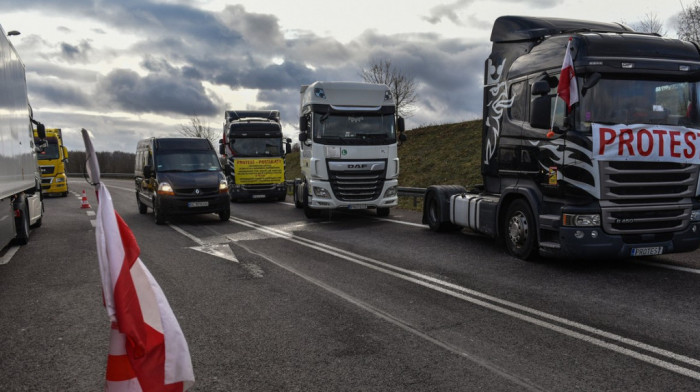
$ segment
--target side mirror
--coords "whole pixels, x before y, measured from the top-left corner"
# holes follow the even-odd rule
[[[46,137],[45,127],[44,124],[36,122],[37,128],[37,135],[39,139],[45,139]]]
[[[224,155],[225,153],[225,146],[222,142],[219,146],[219,153],[220,155]]]
[[[550,129],[551,113],[552,109],[551,104],[551,97],[547,95],[538,97],[533,100],[531,105],[530,120],[530,124],[533,128],[544,129]]]
[[[550,87],[548,82],[543,80],[537,82],[535,82],[532,87],[532,92],[530,93],[534,96],[540,96],[548,94],[550,91]]]
[[[67,147],[63,146],[62,145],[63,159],[66,162],[68,162],[68,152]]]
[[[397,128],[399,133],[403,133],[405,129],[405,121],[403,117],[398,117]]]
[[[308,136],[306,132],[301,132],[299,135],[299,141],[303,143],[304,142],[308,139]]]
[[[285,143],[285,152],[286,154],[290,154],[291,152],[291,139],[287,139],[287,141]]]
[[[399,134],[399,141],[401,142],[405,142],[407,139],[407,137],[403,132]]]
[[[145,178],[149,178],[152,177],[152,169],[151,165],[144,165],[143,170],[144,176]]]
[[[307,116],[302,116],[299,118],[300,132],[303,133],[307,133],[308,131],[308,121],[306,117]]]

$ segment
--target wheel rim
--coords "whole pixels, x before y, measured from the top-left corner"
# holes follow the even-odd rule
[[[510,218],[508,226],[508,234],[510,242],[514,248],[522,248],[527,241],[529,232],[529,227],[527,219],[525,215],[520,211],[518,211]]]

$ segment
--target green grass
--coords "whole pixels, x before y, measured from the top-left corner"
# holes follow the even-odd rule
[[[481,136],[482,124],[481,119],[453,124],[432,125],[414,129],[406,132],[407,140],[399,148],[400,167],[399,186],[425,188],[431,185],[461,185],[468,188],[482,182],[480,171],[481,149]],[[299,162],[299,152],[294,152],[287,155],[285,176],[288,181],[301,177]],[[412,197],[401,197],[399,208],[422,210],[422,200],[417,200],[417,207],[413,206],[414,202]]]

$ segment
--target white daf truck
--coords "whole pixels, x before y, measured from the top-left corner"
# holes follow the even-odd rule
[[[296,208],[303,208],[307,218],[318,218],[322,210],[339,209],[376,209],[377,216],[388,216],[391,207],[398,205],[398,193],[399,160],[397,152],[397,140],[405,140],[403,118],[397,117],[394,99],[387,85],[350,82],[317,82],[301,87],[300,122],[300,165],[303,178],[295,180],[294,197]]]

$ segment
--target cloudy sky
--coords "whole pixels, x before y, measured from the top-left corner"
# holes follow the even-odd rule
[[[483,63],[490,50],[489,37],[493,21],[500,15],[554,16],[633,24],[651,14],[657,17],[670,37],[676,37],[674,22],[682,3],[641,0],[444,0],[350,0],[247,0],[243,1],[195,0],[0,0],[0,23],[5,31],[18,30],[22,35],[10,37],[26,65],[29,95],[36,119],[50,128],[63,128],[68,149],[85,150],[78,132],[82,127],[91,131],[96,150],[134,152],[137,140],[151,136],[178,136],[178,130],[195,115],[215,130],[221,129],[225,109],[280,109],[285,135],[296,140],[300,85],[318,80],[361,81],[359,72],[375,60],[388,59],[417,82],[417,105],[413,116],[407,119],[407,129],[432,124],[450,123],[481,118]]]

